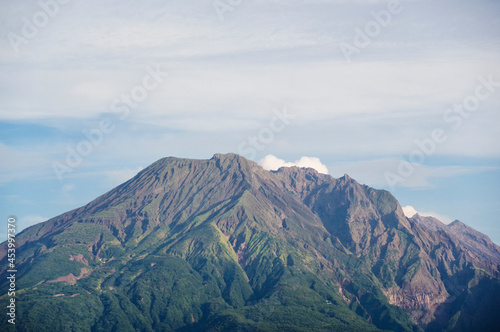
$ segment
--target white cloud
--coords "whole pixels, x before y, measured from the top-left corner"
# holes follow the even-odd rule
[[[318,171],[319,173],[328,174],[328,168],[321,162],[319,158],[315,157],[310,157],[304,156],[294,162],[286,162],[285,160],[277,158],[276,156],[270,154],[265,157],[259,161],[259,165],[261,165],[264,169],[269,170],[276,170],[282,167],[290,167],[295,166],[305,168],[312,168]]]
[[[417,212],[414,207],[408,205],[403,207],[402,208],[405,216],[409,218],[413,217]]]

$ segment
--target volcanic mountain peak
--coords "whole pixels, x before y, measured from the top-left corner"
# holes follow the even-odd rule
[[[117,330],[124,331],[235,331],[330,330],[373,331],[380,329],[399,331],[440,331],[486,330],[499,322],[494,310],[500,296],[500,251],[487,237],[458,222],[448,226],[419,215],[406,219],[399,203],[389,192],[362,185],[345,175],[338,180],[309,168],[289,167],[270,172],[237,154],[216,154],[209,160],[182,159],[171,157],[160,159],[128,181],[84,206],[27,229],[16,237],[19,297],[21,330],[36,326],[38,331],[68,330],[91,331]],[[7,252],[3,246],[0,250],[0,291],[6,295]],[[49,310],[55,310],[65,317],[50,315]]]

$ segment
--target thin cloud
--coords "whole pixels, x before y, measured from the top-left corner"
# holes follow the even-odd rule
[[[388,187],[389,185],[385,176],[386,172],[391,172],[398,176],[398,170],[401,160],[393,158],[386,158],[367,161],[363,161],[337,165],[329,167],[335,177],[347,173],[358,181],[374,187]],[[479,166],[460,166],[456,165],[444,166],[434,166],[420,165],[414,164],[415,170],[409,177],[403,177],[404,181],[398,182],[393,187],[399,187],[423,189],[434,188],[436,179],[451,178],[459,176],[497,170],[497,167]]]

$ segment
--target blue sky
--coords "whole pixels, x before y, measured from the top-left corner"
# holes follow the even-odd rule
[[[496,1],[434,1],[420,0],[395,2],[371,0],[249,1],[149,1],[138,4],[132,1],[49,1],[1,2],[0,21],[0,204],[2,220],[16,215],[20,229],[83,205],[119,184],[158,159],[167,156],[208,159],[216,152],[236,152],[258,161],[271,154],[290,163],[304,156],[319,158],[333,177],[341,177],[345,172],[363,184],[390,190],[404,206],[410,205],[422,213],[438,216],[444,221],[459,219],[500,242],[500,186],[500,3]]]

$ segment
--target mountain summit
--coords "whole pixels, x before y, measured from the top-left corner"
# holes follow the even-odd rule
[[[418,216],[406,218],[399,203],[389,192],[362,185],[346,175],[337,179],[308,168],[286,167],[270,172],[236,154],[216,154],[209,160],[165,158],[154,163],[123,184],[84,206],[27,229],[17,236],[17,331],[417,331],[493,331],[500,323],[496,308],[500,306],[500,249],[484,235],[457,221],[447,226],[434,219]],[[0,250],[1,268],[1,294],[8,293],[6,244]],[[7,306],[8,297],[4,294],[0,299]],[[12,328],[3,321],[3,331]]]

